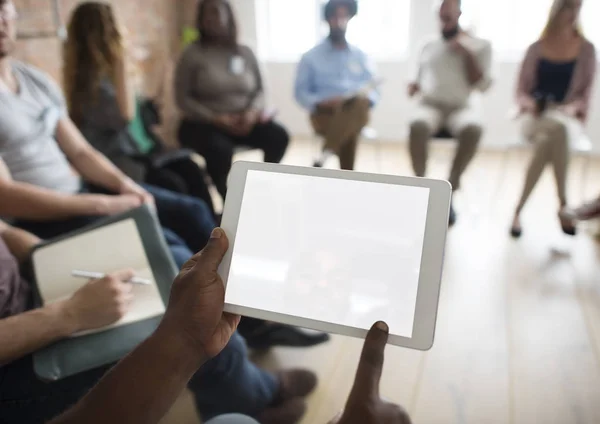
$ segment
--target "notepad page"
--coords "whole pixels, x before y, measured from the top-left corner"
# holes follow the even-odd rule
[[[74,336],[96,332],[140,321],[163,314],[165,308],[141,240],[135,221],[131,218],[107,226],[90,231],[39,249],[33,254],[33,263],[38,287],[44,306],[70,297],[76,291],[88,282],[84,279],[71,276],[72,270],[81,270],[108,274],[123,269],[134,269],[136,276],[150,280],[152,285],[133,284],[134,299],[131,304],[129,312],[119,321],[113,325],[96,330],[79,333]]]

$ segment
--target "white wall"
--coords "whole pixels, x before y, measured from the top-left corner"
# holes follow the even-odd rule
[[[383,140],[406,142],[407,126],[411,104],[406,95],[406,85],[414,69],[407,61],[378,63],[378,71],[386,82],[382,89],[382,100],[373,113],[371,125],[376,129]],[[516,125],[507,117],[514,105],[513,100],[515,83],[520,63],[516,62],[495,62],[494,67],[494,86],[485,96],[483,100],[486,130],[483,145],[493,148],[499,148],[516,137]],[[265,72],[270,99],[273,105],[279,109],[280,119],[294,135],[304,136],[312,133],[307,117],[307,113],[296,104],[293,97],[293,89],[296,63],[264,63]],[[415,0],[413,4],[411,15],[411,29],[412,39],[421,39],[437,30],[437,24],[429,1]],[[233,0],[241,28],[241,39],[256,49],[257,42],[254,0]],[[586,131],[594,143],[595,151],[600,153],[600,84],[596,84],[594,92],[591,113]]]

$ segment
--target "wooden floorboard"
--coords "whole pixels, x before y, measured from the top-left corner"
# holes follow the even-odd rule
[[[517,242],[507,235],[515,205],[518,200],[529,155],[528,151],[516,151],[507,156],[502,152],[479,152],[464,178],[462,190],[455,196],[459,219],[449,234],[435,343],[433,349],[425,353],[388,346],[381,392],[387,399],[401,403],[410,411],[415,423],[426,424],[595,424],[600,423],[600,248],[595,236],[600,228],[597,224],[581,226],[579,235],[573,238],[562,235],[556,215],[558,208],[552,173],[546,172],[523,213],[523,238]],[[320,379],[319,388],[309,400],[309,410],[303,424],[325,423],[343,407],[352,383],[361,346],[361,340],[335,336],[329,344],[311,350],[275,349],[267,355],[253,358],[268,369],[296,367],[314,368]],[[362,145],[357,162],[357,170],[391,174],[412,175],[405,145]],[[592,160],[587,182],[582,184],[584,161],[578,157],[572,161],[569,184],[570,201],[574,203],[597,196],[600,192],[600,161]],[[428,176],[443,178],[448,175],[453,143],[437,143],[431,150]],[[294,142],[284,162],[309,166],[317,149],[316,143]],[[164,423],[193,424],[197,422],[188,398],[184,398]],[[259,152],[247,152],[240,158],[260,161]],[[326,166],[337,167],[336,158]]]

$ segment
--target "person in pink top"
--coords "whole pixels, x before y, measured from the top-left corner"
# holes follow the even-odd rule
[[[553,165],[561,211],[567,204],[566,182],[569,159],[569,145],[582,135],[583,126],[588,115],[590,98],[596,71],[596,54],[594,45],[584,37],[579,22],[582,0],[555,0],[552,6],[547,24],[539,40],[529,47],[522,65],[517,90],[517,102],[522,118],[522,134],[534,145],[534,154],[527,172],[524,189],[516,209],[511,229],[511,235],[516,238],[520,237],[522,232],[520,213],[548,162]],[[567,214],[558,214],[563,232],[569,235],[576,235],[576,228],[574,222]]]

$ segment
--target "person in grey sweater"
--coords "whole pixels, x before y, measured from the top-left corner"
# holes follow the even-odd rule
[[[205,0],[198,5],[197,28],[200,35],[199,40],[188,46],[178,62],[175,79],[176,103],[184,116],[179,131],[179,141],[185,147],[193,149],[205,158],[208,171],[220,194],[225,197],[227,186],[227,179],[231,166],[234,150],[238,145],[264,150],[264,161],[276,163],[281,161],[288,146],[289,136],[286,130],[272,119],[272,115],[265,110],[263,81],[256,57],[250,48],[239,44],[237,38],[237,26],[231,5],[225,0]]]

